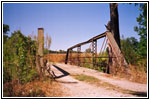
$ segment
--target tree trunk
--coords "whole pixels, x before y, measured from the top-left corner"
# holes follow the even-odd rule
[[[111,26],[111,32],[113,35],[119,47],[120,48],[121,48],[120,41],[120,37],[119,28],[119,24],[118,11],[118,4],[116,3],[110,3],[110,12]]]
[[[107,27],[106,25],[107,30],[111,32],[119,48],[121,48],[120,41],[119,25],[118,10],[118,4],[116,3],[110,3],[110,23],[109,21]],[[117,68],[116,67],[118,63],[117,64],[116,59],[113,58],[113,59],[110,57],[114,56],[114,51],[113,53],[112,48],[109,44],[108,51],[109,59],[108,64],[108,68],[106,70],[107,73],[115,74],[116,72],[115,71]]]

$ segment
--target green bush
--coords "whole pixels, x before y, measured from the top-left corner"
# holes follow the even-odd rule
[[[7,69],[9,68],[5,67],[3,69],[3,83],[9,82],[12,81],[12,77],[10,73]]]
[[[20,32],[22,31],[15,31],[10,37],[8,37],[7,41],[6,39],[3,47],[3,65],[3,83],[8,82],[12,80],[19,80],[21,84],[22,83],[25,83],[34,79],[37,75],[37,73],[35,69],[35,65],[36,51],[36,41],[31,40],[31,38],[25,36]]]
[[[101,72],[105,72],[107,64],[107,59],[105,58],[101,58],[103,59],[98,59],[97,61],[98,67],[97,65],[97,70]]]

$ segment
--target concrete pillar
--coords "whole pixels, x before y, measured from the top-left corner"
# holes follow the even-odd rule
[[[42,28],[38,28],[38,56],[40,57],[39,61],[40,59],[39,63],[40,62],[41,71],[44,72],[44,63],[43,59],[44,45],[44,29]]]
[[[44,29],[42,28],[38,28],[38,54],[39,56],[43,56],[44,48]]]

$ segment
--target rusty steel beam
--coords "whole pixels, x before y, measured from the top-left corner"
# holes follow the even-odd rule
[[[92,38],[87,41],[77,44],[67,49],[66,57],[65,60],[65,64],[69,63],[68,62],[69,51],[73,49],[73,48],[80,47],[82,45],[84,45],[91,42],[104,37],[106,36],[106,32],[103,33],[98,35]]]
[[[110,33],[112,32],[106,32],[106,35],[108,39],[110,45],[112,49],[112,51],[116,57],[118,62],[121,63],[122,60],[124,62],[122,62],[127,68],[128,64],[125,59],[122,53],[121,52],[120,48],[119,47],[112,34]]]
[[[93,40],[95,41],[92,41],[92,52],[94,56],[97,54],[97,40]]]
[[[93,61],[93,67],[96,67],[96,58],[94,57],[97,57],[97,40],[93,40],[92,43],[92,55],[93,59],[92,57]]]
[[[91,42],[101,38],[106,36],[105,32],[92,38],[87,41],[77,44],[69,48],[70,49],[72,49],[78,47],[82,45],[84,45]]]
[[[68,49],[66,54],[65,63],[66,65],[68,63],[68,59],[69,53],[69,49]]]
[[[102,46],[100,50],[100,54],[101,54],[103,47],[106,37],[105,37],[103,41]]]

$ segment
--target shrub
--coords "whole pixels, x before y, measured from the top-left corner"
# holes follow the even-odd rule
[[[11,37],[8,38],[3,47],[3,55],[4,53],[3,60],[3,64],[4,62],[3,69],[4,72],[3,77],[3,83],[8,82],[14,79],[15,81],[16,79],[18,80],[22,83],[24,83],[32,80],[37,74],[34,66],[35,66],[36,47],[36,42],[32,40],[31,39],[31,38],[26,37],[20,32],[22,31],[17,31],[13,33],[12,33]]]

